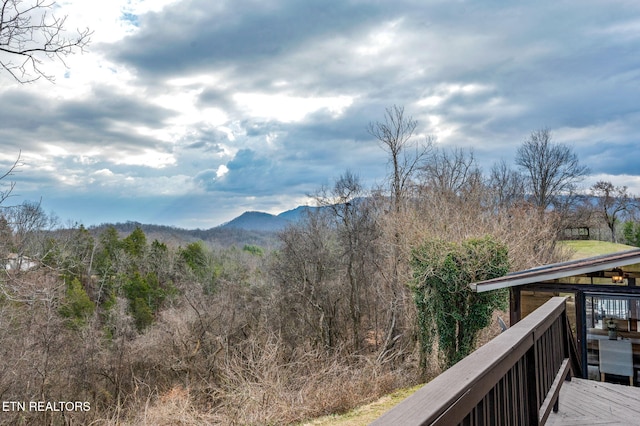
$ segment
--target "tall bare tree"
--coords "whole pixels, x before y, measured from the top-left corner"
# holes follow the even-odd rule
[[[516,157],[516,164],[522,168],[527,178],[528,188],[534,204],[542,211],[551,206],[560,208],[575,195],[576,186],[588,172],[588,168],[580,164],[577,155],[568,145],[553,142],[551,132],[547,129],[541,129],[532,132],[518,149]]]
[[[367,129],[370,135],[377,139],[383,149],[388,152],[391,169],[389,179],[394,212],[400,213],[403,200],[406,196],[410,183],[427,158],[432,148],[432,139],[428,138],[424,143],[416,141],[413,136],[418,122],[411,117],[404,114],[404,107],[394,106],[386,109],[384,119],[385,120],[369,124]]]
[[[612,242],[617,242],[615,228],[620,215],[630,210],[635,204],[634,198],[629,194],[626,186],[614,186],[611,182],[605,181],[599,181],[590,188],[591,195],[597,198],[597,204],[598,212],[604,220],[611,233]]]
[[[48,59],[58,60],[65,64],[65,58],[77,50],[83,51],[89,42],[92,33],[91,29],[77,30],[76,34],[71,36],[66,33],[65,24],[67,17],[55,17],[52,12],[56,7],[56,0],[1,0],[0,7],[0,53],[0,67],[10,74],[15,80],[21,83],[31,82],[43,77],[51,82],[54,78],[42,68],[43,60]]]
[[[384,120],[368,124],[367,130],[388,154],[391,167],[390,174],[388,179],[390,188],[392,233],[389,260],[389,272],[385,275],[391,291],[389,322],[386,333],[385,342],[378,358],[383,359],[389,355],[396,341],[401,337],[399,319],[405,297],[401,278],[402,242],[400,217],[404,210],[410,188],[417,173],[424,165],[427,160],[432,148],[432,139],[428,138],[425,142],[418,141],[413,137],[417,126],[417,121],[410,116],[405,115],[404,108],[395,105],[386,109]]]

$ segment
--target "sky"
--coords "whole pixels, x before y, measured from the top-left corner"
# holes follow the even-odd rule
[[[5,171],[20,153],[21,166],[10,179],[16,183],[10,203],[41,200],[43,209],[66,223],[96,224],[131,221],[193,229],[217,226],[248,210],[279,213],[310,202],[307,195],[332,182],[349,169],[368,186],[381,184],[388,172],[387,154],[367,131],[368,124],[384,120],[385,109],[397,104],[417,122],[416,138],[434,137],[438,147],[471,149],[484,172],[501,159],[515,168],[515,151],[533,130],[548,128],[555,142],[569,145],[591,172],[583,183],[585,189],[600,179],[627,186],[637,196],[640,192],[640,4],[637,0],[525,1],[309,0],[112,0],[104,2],[57,0],[55,16],[67,15],[67,30],[89,27],[94,33],[86,53],[69,56],[64,63],[46,60],[42,65],[56,80],[19,84],[0,72],[0,167]]]

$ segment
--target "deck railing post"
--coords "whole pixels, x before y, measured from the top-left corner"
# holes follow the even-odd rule
[[[568,328],[570,325],[568,320],[568,316],[565,302],[565,308],[562,313],[559,319],[560,335],[561,340],[562,344],[562,354],[561,359],[567,359],[571,357],[571,349],[569,341],[571,334]],[[555,402],[553,406],[553,412],[556,413],[559,411],[559,396]],[[571,378],[571,375],[567,376]]]
[[[588,378],[588,362],[586,342],[587,329],[586,318],[586,297],[584,291],[576,291],[575,295],[576,311],[576,327],[577,347],[580,352],[580,358],[582,371],[573,373],[583,378]]]
[[[538,398],[538,375],[536,369],[536,354],[535,343],[527,352],[525,356],[526,374],[526,384],[525,388],[527,405],[528,419],[528,425],[538,425],[539,421],[538,414],[538,409],[539,405]]]
[[[519,287],[509,287],[510,303],[510,325],[512,326],[521,320],[521,291]]]

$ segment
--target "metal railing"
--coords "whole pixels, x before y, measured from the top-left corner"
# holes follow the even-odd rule
[[[373,425],[525,425],[541,425],[545,423],[552,409],[556,409],[560,387],[572,369],[579,375],[580,367],[576,363],[578,359],[568,325],[565,298],[554,297],[535,311],[440,375],[375,421]]]

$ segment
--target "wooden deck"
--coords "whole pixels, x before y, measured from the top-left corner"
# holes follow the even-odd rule
[[[572,342],[564,297],[554,297],[528,316],[445,371],[377,419],[372,425],[384,426],[415,425],[449,426],[459,424],[470,426],[497,425],[511,426],[544,424],[550,413],[564,385],[564,379],[570,371],[582,371]]]
[[[562,384],[559,397],[559,412],[551,413],[545,425],[552,426],[614,425],[640,425],[640,388],[582,379],[574,378],[570,381]]]

